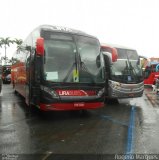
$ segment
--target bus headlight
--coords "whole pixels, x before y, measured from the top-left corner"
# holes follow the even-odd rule
[[[121,85],[119,82],[115,82],[109,81],[109,85],[113,88],[116,89],[120,89]]]
[[[49,94],[54,98],[58,98],[58,96],[54,90],[44,86],[43,89],[43,91],[47,92]]]
[[[103,95],[105,91],[105,88],[101,88],[103,89],[99,90],[97,95],[99,96],[99,97]]]

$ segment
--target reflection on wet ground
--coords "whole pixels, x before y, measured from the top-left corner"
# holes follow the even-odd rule
[[[142,101],[140,101],[141,108],[140,112],[141,112],[138,117],[140,116],[140,122],[137,126],[136,129],[136,133],[135,152],[138,153],[144,153],[155,154],[159,153],[159,143],[158,145],[159,139],[159,99],[159,95],[158,95],[154,92],[153,92],[151,87],[145,87],[145,89]]]
[[[126,151],[128,139],[128,130],[132,106],[135,106],[135,124],[133,129],[134,135],[132,138],[133,152],[138,153],[149,153],[150,150],[152,153],[159,152],[159,148],[157,145],[159,130],[158,121],[158,99],[156,95],[151,93],[151,90],[145,89],[144,97],[128,99],[120,99],[118,103],[112,103],[106,104],[104,108],[94,110],[90,110],[83,113],[78,111],[64,112],[52,112],[43,114],[35,110],[31,112],[24,102],[24,99],[14,94],[10,85],[5,85],[3,88],[3,92],[0,98],[0,153],[50,153],[88,153],[92,154],[99,153],[103,154],[108,153],[125,153]],[[155,99],[153,105],[150,99]]]
[[[34,112],[30,113],[22,98],[15,95],[9,86],[4,86],[6,87],[1,97],[0,116],[0,153],[43,153],[47,152],[58,153],[124,153],[126,145],[127,137],[127,132],[129,119],[130,109],[131,106],[127,104],[112,104],[107,105],[103,108],[96,110],[91,110],[81,113],[77,111],[65,112],[53,112],[42,114],[35,110]]]

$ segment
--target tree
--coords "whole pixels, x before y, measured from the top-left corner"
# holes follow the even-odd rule
[[[14,41],[12,42],[17,44],[17,48],[18,50],[23,42],[23,40],[21,39],[14,38],[16,39],[12,40]]]
[[[0,38],[0,46],[3,46],[4,44],[5,52],[5,56],[4,57],[5,63],[6,65],[7,55],[6,57],[6,52],[7,46],[11,46],[9,45],[14,43],[14,41],[9,39],[11,38],[9,37],[5,38]]]

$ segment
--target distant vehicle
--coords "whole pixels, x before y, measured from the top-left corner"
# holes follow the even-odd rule
[[[147,65],[149,61],[147,57],[139,55],[139,60],[140,66],[144,72],[146,65],[147,67]]]
[[[11,82],[11,65],[3,65],[2,68],[2,78],[3,84],[10,84]]]
[[[3,80],[4,82],[2,83],[10,84],[11,82],[11,74],[7,74],[9,75],[5,76],[5,79]]]
[[[117,52],[116,56],[117,60],[112,62],[110,65],[107,65],[110,61],[108,57],[108,54],[102,54],[104,55],[106,70],[106,75],[108,78],[108,83],[106,83],[106,89],[107,87],[106,93],[106,97],[109,98],[116,98],[116,99],[120,98],[124,98],[141,97],[143,93],[144,89],[143,77],[143,73],[141,68],[139,64],[139,57],[137,51],[133,49],[127,48],[122,46],[114,45],[102,44],[100,49],[104,52],[109,53]]]
[[[159,76],[159,62],[149,62],[149,64],[145,67],[144,74],[144,85],[154,85],[156,80]]]
[[[95,37],[87,34],[83,32],[71,29],[64,27],[53,26],[47,25],[43,25],[34,30],[30,34],[27,38],[19,48],[13,55],[12,76],[12,81],[15,92],[17,92],[22,95],[25,99],[26,103],[30,106],[35,106],[44,111],[55,110],[76,110],[95,109],[104,106],[105,79],[104,64],[103,56],[100,50],[100,45],[99,40]]]

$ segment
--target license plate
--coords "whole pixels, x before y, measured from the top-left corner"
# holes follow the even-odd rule
[[[129,94],[130,97],[134,97],[134,94]]]
[[[84,107],[85,105],[85,103],[74,103],[74,107]]]

